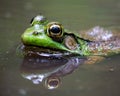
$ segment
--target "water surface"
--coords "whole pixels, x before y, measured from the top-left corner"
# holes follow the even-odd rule
[[[49,96],[74,96],[89,96],[119,96],[120,94],[120,75],[119,77],[120,71],[120,64],[119,62],[120,56],[119,54],[114,56],[112,56],[101,62],[97,64],[91,65],[81,65],[71,74],[67,75],[62,78],[61,79],[62,84],[56,89],[51,91],[44,87],[44,84],[33,84],[32,81],[26,79],[22,77],[21,72],[21,68],[23,60],[23,57],[20,57],[16,55],[16,48],[19,44],[21,42],[20,40],[20,36],[25,29],[29,26],[29,22],[31,18],[40,13],[44,14],[50,21],[57,21],[61,22],[64,26],[66,28],[77,32],[80,30],[86,30],[98,25],[107,28],[115,27],[119,27],[120,25],[120,1],[118,0],[62,0],[49,0],[51,1],[45,0],[10,0],[12,1],[5,0],[1,0],[0,3],[0,30],[1,28],[0,35],[0,90],[0,96]]]

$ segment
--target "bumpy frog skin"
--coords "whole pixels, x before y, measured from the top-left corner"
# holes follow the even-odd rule
[[[48,22],[48,21],[44,16],[40,15],[34,17],[31,22],[31,26],[25,30],[21,37],[22,41],[25,46],[30,46],[41,47],[56,50],[65,51],[74,54],[78,54],[83,56],[96,55],[101,55],[105,56],[110,54],[119,53],[120,49],[120,38],[119,38],[115,36],[113,38],[113,35],[112,33],[108,33],[107,36],[109,37],[105,40],[100,38],[100,39],[89,40],[89,38],[82,38],[85,37],[86,36],[80,35],[83,36],[83,37],[79,37],[73,33],[67,32],[66,31],[63,27],[59,22]],[[88,35],[89,33],[89,37],[96,37],[102,34],[101,38],[102,37],[106,35],[106,31],[105,33],[101,32],[95,33],[93,29],[91,32],[87,33]]]

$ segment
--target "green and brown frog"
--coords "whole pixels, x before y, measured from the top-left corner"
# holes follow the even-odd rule
[[[81,56],[85,56],[88,57],[88,62],[90,59],[91,63],[101,60],[102,56],[108,56],[114,54],[118,54],[120,51],[120,34],[114,32],[110,30],[105,30],[105,29],[98,26],[93,28],[90,30],[84,32],[80,32],[80,34],[73,33],[66,29],[64,29],[63,25],[58,22],[49,22],[45,17],[41,15],[38,15],[32,19],[31,22],[31,26],[25,30],[26,31],[22,34],[21,38],[24,45],[24,49],[29,49],[30,51],[30,52],[34,50],[37,54],[39,52],[40,55],[43,51],[47,54],[52,54],[47,56],[55,55],[56,56],[61,54],[64,55],[68,55],[72,54]],[[48,50],[43,50],[46,49]]]
[[[120,34],[116,31],[107,30],[101,27],[97,26],[87,31],[82,31],[79,33],[74,33],[66,29],[64,29],[63,25],[58,22],[49,22],[44,16],[40,15],[38,15],[31,20],[31,24],[29,28],[28,27],[22,35],[21,38],[23,44],[19,47],[21,52],[22,53],[24,57],[23,62],[21,66],[21,73],[23,78],[30,80],[35,84],[39,84],[44,81],[44,85],[49,89],[54,89],[58,87],[60,85],[61,81],[60,77],[65,76],[72,73],[80,64],[93,64],[100,61],[104,59],[105,56],[109,56],[114,54],[118,54],[120,51]]]

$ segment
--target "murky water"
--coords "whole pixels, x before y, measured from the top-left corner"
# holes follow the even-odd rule
[[[106,28],[119,27],[120,25],[120,0],[63,0],[21,0],[15,1],[17,0],[1,0],[0,3],[0,60],[0,96],[57,96],[85,96],[120,96],[120,75],[119,77],[120,71],[120,62],[119,64],[120,54],[112,56],[97,64],[91,65],[81,65],[85,59],[81,59],[77,57],[69,58],[70,59],[62,58],[56,59],[56,62],[53,61],[53,58],[46,61],[46,58],[42,58],[41,62],[46,65],[43,66],[36,63],[34,65],[24,62],[24,57],[16,55],[16,48],[20,42],[20,36],[25,29],[29,26],[30,19],[39,13],[43,13],[46,17],[52,21],[58,21],[62,23],[66,28],[73,31],[86,30],[98,25]],[[33,82],[33,80],[38,80],[38,77],[32,77],[32,79],[24,78],[34,73],[32,72],[39,73],[47,73],[49,69],[49,71],[52,73],[46,76],[49,76],[55,72],[56,72],[56,76],[61,75],[60,71],[58,67],[60,62],[63,64],[60,66],[70,70],[66,72],[65,76],[61,77],[60,86],[56,89],[51,91],[45,87],[44,82],[40,84],[40,81]],[[67,61],[77,64],[77,66],[69,68],[62,63],[69,62]],[[50,62],[54,62],[52,67],[49,65],[49,60],[51,60]],[[41,70],[47,67],[48,70]],[[53,82],[54,86],[58,82]],[[53,78],[54,81],[59,79]],[[28,58],[34,62],[34,60],[30,58]],[[37,58],[35,61],[39,62]]]

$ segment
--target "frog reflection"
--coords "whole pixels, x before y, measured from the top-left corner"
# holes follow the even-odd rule
[[[23,44],[21,47],[23,46],[23,50],[17,50],[22,52],[25,57],[25,58],[23,62],[21,71],[25,73],[22,74],[23,77],[33,81],[33,83],[38,84],[43,81],[45,81],[45,83],[48,87],[52,86],[51,88],[55,87],[59,87],[58,86],[60,82],[60,77],[64,76],[70,73],[75,70],[78,66],[78,65],[83,63],[84,61],[84,64],[93,64],[102,60],[107,56],[110,56],[114,54],[119,54],[120,52],[120,34],[116,31],[107,30],[103,28],[98,26],[93,28],[90,30],[83,32],[85,31],[79,32],[81,33],[75,32],[79,34],[75,34],[75,33],[63,28],[62,24],[58,22],[49,22],[44,16],[40,15],[34,17],[31,22],[31,26],[25,30],[26,31],[22,34],[21,39]],[[86,61],[85,58],[81,58],[81,56],[85,56],[87,59]],[[74,56],[70,55],[74,54]],[[22,51],[24,50],[25,52]]]
[[[57,53],[54,57],[54,54],[48,54],[47,52],[47,55],[44,53],[36,51],[38,49],[34,47],[34,52],[31,48],[27,47],[28,48],[23,48],[25,52],[26,51],[27,51],[25,55],[24,56],[23,62],[21,66],[21,71],[22,77],[24,77],[26,79],[31,80],[34,84],[38,84],[43,83],[45,87],[47,87],[49,89],[54,89],[58,87],[61,83],[61,79],[62,77],[72,73],[80,64],[83,64],[86,59],[85,57],[64,55],[65,56],[58,54]],[[47,56],[50,55],[52,56]]]

